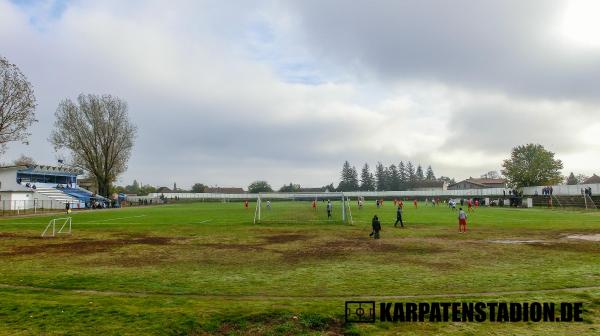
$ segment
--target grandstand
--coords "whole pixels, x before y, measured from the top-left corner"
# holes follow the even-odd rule
[[[106,202],[106,199],[78,186],[77,177],[83,173],[80,169],[64,166],[33,165],[29,166],[10,166],[0,167],[0,206],[3,210],[52,209],[64,209],[68,203],[71,208],[87,208],[95,201]]]

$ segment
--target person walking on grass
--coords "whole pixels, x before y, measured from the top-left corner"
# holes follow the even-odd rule
[[[464,212],[462,208],[459,208],[458,218],[459,222],[459,233],[466,233],[467,218],[467,214]]]
[[[375,215],[372,220],[372,233],[369,235],[371,236],[375,239],[379,239],[380,238],[381,224],[377,216],[378,215]]]
[[[397,217],[397,219],[394,225],[394,227],[397,227],[398,221],[403,229],[404,228],[403,224],[402,215],[402,207],[398,205],[396,213]]]

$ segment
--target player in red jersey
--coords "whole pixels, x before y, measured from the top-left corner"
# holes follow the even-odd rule
[[[249,204],[248,200],[245,200],[244,202],[244,206],[247,210],[249,206]]]
[[[418,207],[418,204],[416,198],[413,202],[415,209],[419,208]]]

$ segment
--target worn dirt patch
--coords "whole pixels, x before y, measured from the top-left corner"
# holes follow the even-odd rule
[[[244,252],[261,251],[265,250],[262,243],[255,244],[251,244],[237,243],[239,244],[231,243],[205,243],[203,244],[199,244],[195,246],[205,247],[222,250],[235,250]]]
[[[592,242],[583,241],[577,242],[557,242],[549,244],[541,244],[537,243],[529,244],[532,246],[549,250],[563,251],[572,252],[583,252],[600,253],[600,244],[596,244]]]
[[[535,244],[533,243],[545,244],[550,243],[549,241],[541,240],[521,240],[507,239],[503,239],[501,240],[490,240],[489,242],[493,243],[508,244]]]
[[[64,253],[77,254],[88,254],[108,251],[120,247],[137,244],[156,245],[167,245],[171,243],[171,238],[167,237],[156,237],[145,237],[133,239],[93,240],[89,239],[58,243],[51,243],[35,245],[13,247],[12,251],[0,253],[0,256],[14,256],[38,254],[42,253],[51,254],[60,254]]]
[[[574,239],[583,240],[600,242],[600,234],[586,234],[588,235],[582,234],[573,234],[575,235],[570,235],[566,237],[569,239]]]
[[[320,259],[333,258],[358,253],[390,253],[394,252],[406,255],[415,255],[437,253],[444,251],[441,248],[429,245],[408,245],[384,243],[382,241],[359,239],[351,239],[331,241],[315,245],[311,245],[295,250],[280,251],[283,259],[292,262],[296,262],[311,259]]]
[[[264,236],[260,237],[265,241],[266,244],[282,244],[297,241],[303,240],[307,240],[315,236],[313,236],[302,234],[278,234],[274,235]]]
[[[38,235],[31,235],[15,233],[5,232],[0,232],[0,239],[20,238],[35,239],[41,239],[43,238]]]

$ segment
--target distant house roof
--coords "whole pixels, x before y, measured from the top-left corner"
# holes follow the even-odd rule
[[[167,187],[160,187],[155,191],[158,193],[170,193],[173,191]]]
[[[593,174],[592,176],[584,181],[584,184],[596,184],[600,183],[600,176]]]
[[[233,187],[207,187],[204,192],[207,193],[218,193],[231,194],[235,194],[244,193],[244,192],[243,188]]]
[[[471,178],[452,184],[448,186],[448,189],[452,189],[456,186],[462,183],[469,183],[475,185],[476,185],[482,188],[499,187],[503,187],[506,185],[507,181],[506,179],[500,179],[480,178]]]

